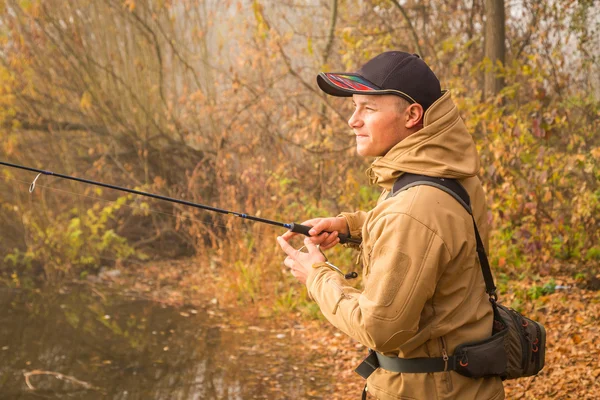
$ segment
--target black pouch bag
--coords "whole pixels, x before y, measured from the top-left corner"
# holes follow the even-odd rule
[[[504,379],[512,379],[534,375],[543,369],[545,362],[545,338],[546,334],[543,325],[524,316],[514,310],[494,302],[494,327],[491,337],[481,341],[461,344],[456,348],[454,353],[457,359],[455,371],[462,375],[474,378],[478,378],[490,376],[500,376]]]
[[[507,368],[507,353],[505,347],[507,340],[508,329],[498,311],[497,307],[494,307],[494,327],[492,332],[492,336],[486,339],[477,341],[464,343],[456,347],[454,353],[456,358],[455,371],[465,376],[473,378],[478,378],[492,376],[505,376]]]

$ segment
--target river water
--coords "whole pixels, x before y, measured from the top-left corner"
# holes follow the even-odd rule
[[[188,307],[175,308],[157,303],[84,285],[24,291],[0,287],[0,399],[315,399],[326,398],[331,378],[325,375],[307,373],[300,360],[291,353],[294,345],[288,335],[257,327],[231,328],[220,323],[223,317],[213,310]]]

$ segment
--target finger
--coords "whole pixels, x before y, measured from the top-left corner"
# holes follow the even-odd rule
[[[321,249],[323,250],[327,250],[339,244],[340,240],[341,239],[337,238],[332,243],[325,245],[321,245]]]
[[[322,220],[324,218],[311,218],[313,219],[306,220],[301,223],[302,225],[309,226],[315,226],[318,222]]]
[[[301,225],[312,227],[316,225],[321,219],[322,218],[314,218],[302,222]],[[318,232],[309,231],[309,235],[312,236],[314,236],[318,234]]]
[[[294,263],[294,259],[288,256],[284,261],[284,265],[289,268],[293,270]]]
[[[304,243],[309,253],[310,254],[315,252],[316,251],[320,251],[317,246],[318,245],[312,242],[311,238],[306,238],[304,241]]]
[[[339,241],[338,237],[338,233],[339,232],[335,231],[331,233],[324,233],[319,236],[320,239],[321,235],[326,235],[328,236],[323,236],[322,240],[313,240],[316,238],[311,237],[313,243],[318,244],[320,245],[322,250],[325,250],[330,248],[336,245]]]
[[[312,242],[308,237],[304,242],[310,256],[315,256],[313,255],[318,254],[321,259],[326,259],[325,257],[318,246]]]
[[[309,231],[310,236],[315,236],[319,234],[324,231],[326,231],[330,228],[331,222],[326,219],[316,219],[312,225],[313,226]],[[306,222],[307,225],[313,221],[310,220]]]
[[[325,241],[326,241],[330,234],[328,232],[324,232],[316,236],[311,236],[306,238],[309,240],[310,240],[310,242],[316,245],[320,245]]]
[[[335,231],[328,235],[328,236],[321,244],[322,247],[328,247],[336,243],[336,239],[338,239],[338,233],[339,232]]]
[[[289,241],[292,238],[300,234],[295,232],[289,231],[288,231],[281,236],[285,241]]]
[[[278,238],[277,236],[277,241],[280,246],[285,253],[289,256],[293,256],[296,252],[296,248],[295,250],[287,241],[282,238],[284,237],[279,236]]]

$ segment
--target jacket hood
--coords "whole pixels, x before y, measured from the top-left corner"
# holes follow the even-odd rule
[[[387,190],[391,189],[398,176],[405,172],[445,178],[462,179],[476,175],[479,170],[479,158],[475,144],[459,114],[458,107],[452,102],[450,91],[445,91],[443,95],[427,110],[424,116],[424,127],[397,144],[384,156],[376,159],[372,164],[367,173],[372,182],[377,184]]]

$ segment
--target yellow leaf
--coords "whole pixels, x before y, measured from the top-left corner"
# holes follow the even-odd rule
[[[160,176],[156,176],[154,179],[154,184],[157,189],[159,189],[163,187],[166,183],[166,181],[162,178]]]
[[[135,8],[135,0],[125,0],[124,5],[124,6],[128,8],[130,12],[133,12]]]
[[[83,94],[80,101],[80,107],[85,110],[91,108],[91,102],[92,98],[90,93],[87,91],[83,93]]]

